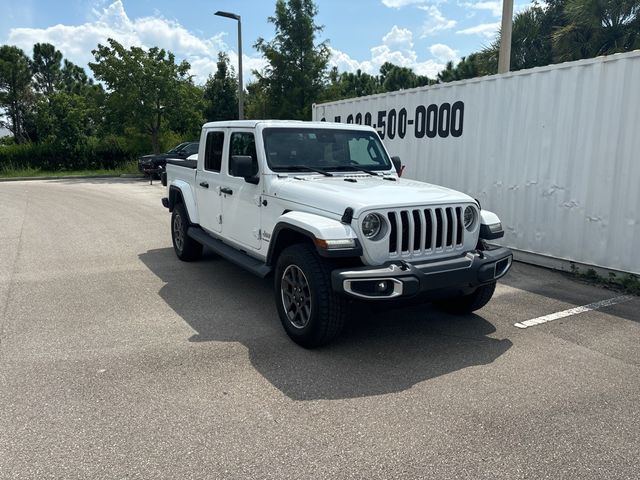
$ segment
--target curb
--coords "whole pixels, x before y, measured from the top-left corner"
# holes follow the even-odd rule
[[[26,177],[14,177],[0,178],[0,182],[25,181],[48,180],[76,179],[93,179],[116,178],[138,178],[142,179],[144,176],[140,174],[122,174],[120,175],[80,175],[58,176],[48,176]]]

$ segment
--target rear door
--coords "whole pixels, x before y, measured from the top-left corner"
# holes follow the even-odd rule
[[[222,198],[220,193],[222,160],[223,160],[226,131],[222,128],[207,130],[204,142],[203,149],[204,161],[199,163],[196,178],[196,183],[195,187],[197,198],[198,209],[200,214],[200,224],[205,230],[218,233],[222,231]]]
[[[226,150],[222,177],[222,199],[223,236],[229,238],[235,242],[258,251],[261,247],[260,214],[260,196],[262,192],[262,186],[261,182],[256,185],[246,182],[244,178],[236,176],[229,169],[229,161],[232,155],[242,155],[251,156],[254,163],[256,175],[259,179],[259,164],[256,149],[255,137],[253,129],[229,129],[228,149]]]

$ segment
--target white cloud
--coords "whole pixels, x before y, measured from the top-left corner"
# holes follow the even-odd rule
[[[425,3],[426,0],[382,0],[382,3],[386,6],[390,8],[400,8],[408,5]]]
[[[177,22],[163,17],[158,13],[153,16],[130,19],[126,12],[122,0],[116,0],[104,8],[94,11],[93,19],[79,25],[64,25],[60,24],[45,28],[14,28],[10,30],[7,43],[17,45],[30,55],[34,43],[49,42],[56,46],[66,58],[86,68],[87,63],[94,60],[90,50],[95,49],[98,43],[106,44],[108,38],[113,38],[126,47],[135,45],[145,48],[156,46],[169,50],[175,54],[178,59],[185,59],[192,65],[191,72],[195,77],[196,82],[204,82],[209,74],[215,72],[218,51],[228,51],[232,65],[237,65],[237,53],[229,49],[223,40],[226,33],[222,32],[210,38],[203,38],[196,35]],[[261,69],[264,65],[264,59],[243,55],[243,73],[246,81],[251,79],[251,69]]]
[[[476,10],[490,11],[493,16],[498,17],[502,17],[502,1],[498,0],[481,0],[474,2],[459,2],[458,5]],[[528,2],[518,4],[514,4],[513,8],[514,14],[525,10],[532,5]],[[543,5],[545,0],[542,0]],[[471,15],[473,16],[473,12]]]
[[[427,61],[415,64],[414,69],[415,73],[419,75],[423,75],[428,77],[432,79],[436,78],[437,74],[445,68],[445,64],[439,62],[434,60],[427,60]]]
[[[457,31],[456,33],[470,35],[475,34],[482,35],[488,38],[492,38],[498,33],[500,26],[501,22],[497,22],[493,23],[488,23],[477,25],[476,26]]]
[[[419,8],[427,12],[427,18],[424,22],[422,28],[422,38],[435,34],[439,32],[453,28],[458,23],[454,20],[445,18],[441,11],[434,5],[427,6],[420,6]]]
[[[380,45],[371,49],[372,58],[372,62],[375,66],[379,66],[386,62],[389,62],[404,67],[411,67],[416,62],[417,56],[414,51],[406,51],[394,50],[385,45]]]
[[[396,27],[398,26],[394,25],[391,30],[383,38],[383,44],[388,46],[391,48],[395,48],[407,50],[413,48],[413,35],[411,31],[407,29]]]
[[[390,31],[382,38],[382,45],[371,48],[371,60],[372,66],[378,69],[383,63],[388,62],[405,67],[410,67],[416,63],[417,57],[416,53],[413,49],[413,34],[409,29],[398,28],[395,24]]]
[[[390,62],[396,65],[413,69],[415,73],[433,78],[444,68],[447,61],[457,59],[457,52],[444,44],[434,44],[430,49],[430,53],[434,58],[419,62],[417,53],[414,49],[413,35],[410,30],[400,28],[394,25],[391,30],[383,36],[382,44],[370,49],[371,57],[363,61],[359,61],[350,57],[347,53],[331,48],[330,66],[336,66],[341,71],[354,72],[359,69],[364,72],[374,75],[378,74],[380,66],[386,62]]]
[[[329,47],[331,55],[329,62],[330,67],[336,66],[340,72],[355,72],[358,70],[368,73],[372,73],[374,69],[370,61],[363,61],[361,62],[352,58],[346,53],[336,49]]]
[[[444,63],[451,61],[457,62],[459,59],[457,51],[448,46],[444,44],[435,44],[430,47],[430,51],[433,57],[437,60]]]
[[[462,5],[469,8],[477,10],[481,10],[490,11],[493,16],[500,17],[502,14],[502,1],[479,1],[474,3],[468,2],[463,3]]]

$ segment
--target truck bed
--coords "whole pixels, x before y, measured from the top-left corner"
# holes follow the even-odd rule
[[[175,165],[178,166],[192,169],[196,169],[197,167],[197,160],[193,160],[171,159],[167,159],[167,164]]]
[[[175,180],[180,180],[187,183],[193,187],[195,185],[196,177],[196,161],[177,161],[168,161],[166,167],[166,173],[170,183]],[[188,162],[188,166],[184,164]],[[189,165],[193,164],[193,166]]]

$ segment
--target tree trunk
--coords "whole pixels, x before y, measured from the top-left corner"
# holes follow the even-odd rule
[[[152,120],[152,124],[150,129],[151,133],[151,136],[153,153],[161,153],[160,150],[159,137],[161,124],[162,112],[159,99],[156,102],[156,118]]]
[[[25,143],[25,141],[22,130],[23,130],[23,126],[21,125],[21,121],[19,107],[18,103],[14,101],[11,105],[11,111],[10,115],[12,124],[12,128],[9,129],[12,131],[15,140],[17,144]]]
[[[159,136],[159,132],[157,128],[151,128],[151,140],[153,153],[160,153]]]

